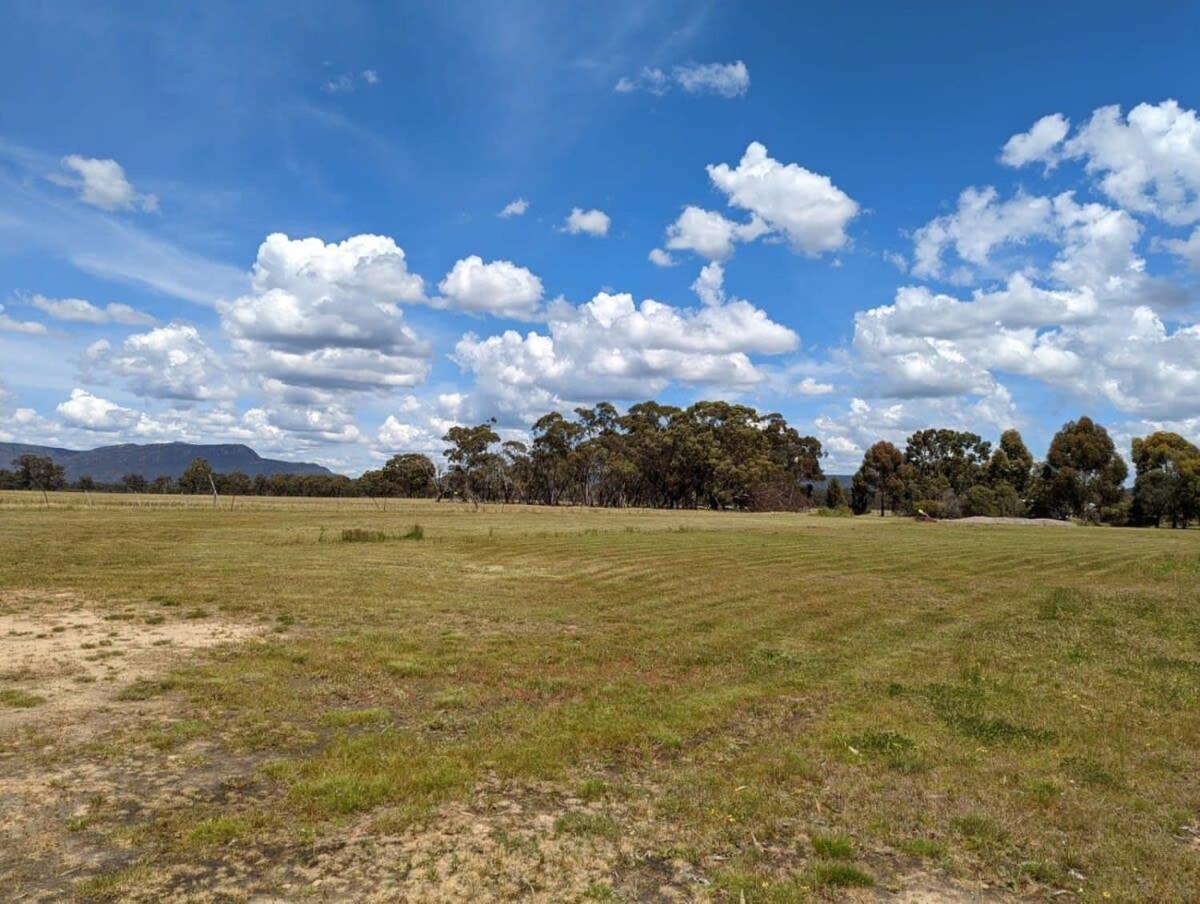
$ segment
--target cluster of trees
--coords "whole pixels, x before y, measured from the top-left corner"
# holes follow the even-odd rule
[[[1136,473],[1130,508],[1130,523],[1157,526],[1168,520],[1172,527],[1186,527],[1189,521],[1200,517],[1200,448],[1174,433],[1157,432],[1143,438],[1135,438],[1132,443],[1132,456]]]
[[[44,492],[61,489],[66,485],[64,469],[48,457],[26,454],[18,457],[12,461],[13,470],[0,469],[0,489],[18,489],[39,490]]]
[[[1133,456],[1137,477],[1131,493],[1124,486],[1129,470],[1106,429],[1086,416],[1065,424],[1054,437],[1044,461],[1036,462],[1017,430],[1004,431],[996,448],[974,433],[944,429],[921,430],[909,437],[903,452],[890,442],[880,441],[868,449],[850,487],[850,505],[857,514],[874,508],[937,517],[956,517],[976,515],[1073,518],[1117,524],[1158,525],[1165,520],[1181,528],[1200,514],[1200,449],[1176,434],[1160,432],[1133,441]]]
[[[1106,429],[1086,416],[1065,424],[1053,439],[1044,461],[1036,461],[1017,430],[1004,431],[995,447],[972,432],[929,428],[910,435],[903,450],[884,440],[868,448],[847,492],[836,479],[819,492],[824,452],[817,438],[799,435],[778,413],[761,414],[750,406],[702,401],[684,409],[648,401],[620,413],[609,402],[575,410],[573,418],[550,412],[533,425],[531,442],[501,441],[494,420],[474,426],[454,426],[447,431],[444,467],[422,453],[399,454],[355,480],[341,475],[258,475],[215,473],[204,459],[196,459],[178,479],[127,474],[118,485],[101,486],[85,476],[74,484],[78,489],[165,493],[290,496],[460,498],[476,502],[760,510],[797,510],[820,504],[861,514],[874,510],[954,518],[975,515],[1075,518],[1116,524],[1185,526],[1200,516],[1200,449],[1175,433],[1159,432],[1132,441],[1132,458],[1137,474],[1131,491],[1124,486],[1129,472]],[[0,488],[55,490],[66,486],[63,469],[48,458],[25,454],[13,461],[13,470],[0,470]]]
[[[470,427],[453,427],[446,433],[448,467],[441,481],[440,492],[470,499],[555,505],[567,503],[600,506],[736,509],[797,509],[813,505],[813,482],[822,479],[820,461],[824,453],[816,437],[802,436],[777,413],[763,414],[748,406],[719,402],[699,402],[685,409],[649,401],[635,405],[622,415],[609,402],[575,410],[573,419],[554,411],[533,424],[531,443],[501,442],[492,422]]]

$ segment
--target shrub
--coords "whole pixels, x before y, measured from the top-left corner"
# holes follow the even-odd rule
[[[340,536],[342,542],[347,543],[382,542],[386,541],[390,538],[387,533],[382,531],[357,528],[343,529]]]
[[[341,531],[340,538],[342,542],[355,543],[387,542],[393,540],[424,540],[424,531],[420,524],[414,524],[408,531],[402,534],[390,533],[383,531],[358,528],[345,529]]]
[[[834,508],[817,508],[814,512],[815,515],[823,517],[853,517],[854,513],[850,506],[842,505]]]
[[[1001,516],[1000,506],[994,491],[983,485],[978,484],[968,488],[962,499],[962,511],[965,516]]]

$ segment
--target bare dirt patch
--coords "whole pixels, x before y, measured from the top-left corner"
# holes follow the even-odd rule
[[[182,702],[169,694],[168,672],[207,648],[250,638],[262,629],[218,619],[207,613],[145,604],[104,611],[73,595],[6,591],[0,594],[0,885],[17,901],[61,901],[77,877],[118,869],[136,859],[139,852],[129,842],[116,844],[98,828],[135,825],[148,813],[170,807],[175,802],[208,798],[255,769],[253,761],[239,762],[202,738],[177,746],[174,739],[192,737],[176,730],[198,725],[183,719]],[[143,743],[147,736],[164,741],[158,748]]]
[[[429,821],[397,830],[397,812],[384,807],[303,847],[231,844],[219,849],[219,862],[200,861],[168,867],[138,878],[137,886],[124,891],[130,901],[223,900],[275,901],[308,900],[371,902],[410,901],[469,901],[690,900],[703,897],[709,882],[689,862],[661,858],[650,852],[669,845],[651,819],[649,801],[584,801],[548,784],[505,785],[494,779],[480,782],[468,800],[446,804]]]
[[[92,732],[111,727],[113,714],[141,712],[154,705],[130,686],[161,676],[180,661],[181,655],[223,643],[244,640],[261,630],[251,626],[214,619],[198,612],[173,611],[169,614],[151,607],[101,613],[69,595],[57,595],[54,607],[27,603],[21,612],[0,615],[0,691],[7,691],[16,705],[0,703],[0,735],[26,727],[66,729],[76,741]],[[11,605],[13,600],[8,593],[0,596],[0,604]]]

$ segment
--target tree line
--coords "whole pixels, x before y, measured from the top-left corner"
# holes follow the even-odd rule
[[[1120,525],[1185,527],[1200,515],[1200,449],[1176,433],[1158,432],[1131,441],[1135,478],[1132,490],[1125,487],[1129,469],[1106,429],[1086,416],[1066,423],[1054,436],[1044,461],[1035,461],[1017,430],[1004,431],[996,448],[974,433],[944,429],[919,430],[909,437],[903,451],[888,441],[877,442],[867,450],[850,486],[850,508],[859,515],[873,509],[934,517],[986,516],[1069,518]]]
[[[847,490],[835,479],[824,485],[821,442],[800,434],[778,413],[761,414],[750,406],[704,400],[685,408],[649,401],[631,406],[623,415],[610,402],[574,410],[572,418],[553,411],[533,424],[530,442],[502,441],[494,420],[472,426],[454,426],[445,433],[444,463],[420,453],[400,453],[356,479],[335,475],[215,473],[204,459],[196,459],[178,479],[127,474],[116,485],[101,485],[84,476],[73,485],[80,490],[275,496],[457,498],[469,501],[556,505],[753,510],[800,510],[817,506],[858,515],[877,510],[944,519],[975,515],[1075,518],[1112,524],[1185,526],[1200,516],[1200,449],[1176,433],[1158,432],[1132,441],[1135,482],[1127,489],[1128,469],[1106,429],[1086,416],[1067,423],[1054,437],[1044,461],[1036,461],[1016,429],[1003,432],[996,446],[973,433],[948,429],[921,429],[909,437],[903,450],[884,440],[869,447]],[[47,458],[25,454],[13,461],[14,470],[0,470],[0,488],[52,490],[67,486],[62,468]]]

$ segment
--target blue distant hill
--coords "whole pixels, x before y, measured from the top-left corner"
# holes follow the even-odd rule
[[[62,466],[69,482],[87,476],[100,483],[115,483],[128,474],[139,474],[150,480],[162,474],[177,479],[195,458],[205,458],[217,473],[241,472],[250,476],[282,474],[329,475],[334,472],[316,463],[294,462],[264,458],[244,444],[198,444],[176,442],[153,444],[125,444],[106,446],[90,450],[76,450],[18,443],[0,443],[0,468],[11,468],[13,459],[26,453],[49,457]]]

